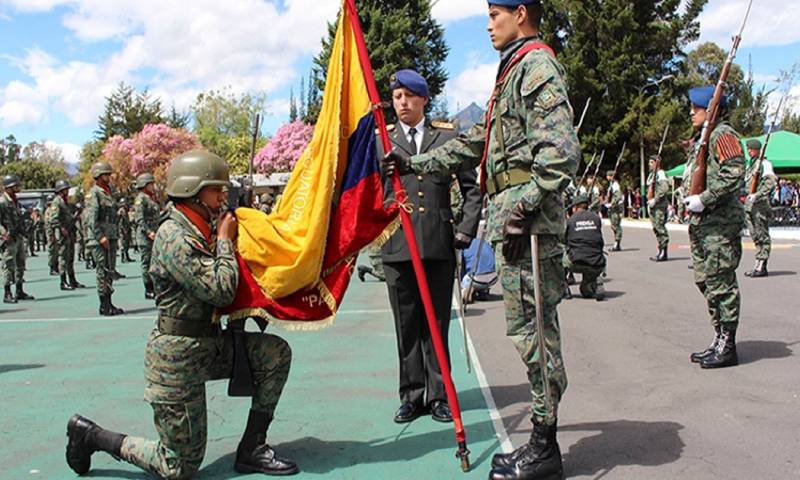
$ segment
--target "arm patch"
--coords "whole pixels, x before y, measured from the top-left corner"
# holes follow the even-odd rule
[[[716,146],[717,152],[720,163],[724,162],[730,159],[744,156],[743,150],[739,139],[734,135],[730,133],[724,133],[717,139]]]

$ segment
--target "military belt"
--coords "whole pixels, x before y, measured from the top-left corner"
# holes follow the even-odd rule
[[[507,189],[515,186],[527,183],[531,181],[531,173],[528,169],[522,168],[515,168],[500,173],[486,180],[486,191],[491,196],[498,194]]]
[[[159,314],[158,321],[158,329],[162,334],[191,337],[214,337],[221,334],[221,329],[219,325],[212,323],[210,318],[206,320],[190,320],[180,319]]]

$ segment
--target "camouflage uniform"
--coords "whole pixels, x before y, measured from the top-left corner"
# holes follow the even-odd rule
[[[653,205],[650,209],[650,215],[653,230],[657,240],[659,250],[666,250],[669,243],[669,235],[666,228],[667,216],[667,207],[669,200],[670,183],[666,174],[662,169],[657,170],[657,179],[654,189]],[[647,179],[647,186],[653,182],[653,174],[652,170]]]
[[[591,186],[591,194],[590,203],[588,207],[589,210],[599,215],[601,211],[601,193],[599,187],[593,184]]]
[[[54,243],[57,249],[58,265],[58,269],[62,279],[66,276],[71,279],[75,279],[74,264],[75,238],[75,225],[72,210],[68,204],[64,201],[60,195],[56,195],[51,205],[52,210],[47,222],[47,226],[54,233]]]
[[[132,231],[130,218],[127,207],[125,205],[121,205],[117,213],[118,217],[118,229],[120,254],[122,262],[131,262],[129,251],[131,247],[131,241]]]
[[[35,249],[37,252],[42,250],[46,247],[45,233],[45,229],[44,220],[42,214],[37,209],[37,214],[34,219],[33,224],[35,243],[36,246]]]
[[[769,258],[771,249],[771,240],[769,232],[769,226],[772,219],[772,208],[770,202],[771,195],[777,184],[777,177],[772,172],[771,165],[764,158],[757,188],[753,198],[749,198],[745,205],[747,225],[751,237],[756,246],[756,252],[755,259],[766,262]],[[749,188],[754,173],[752,167],[747,172],[745,183]]]
[[[202,327],[212,331],[210,336],[195,337],[165,334],[157,328],[150,334],[145,352],[145,399],[153,407],[155,424],[160,440],[155,441],[127,436],[120,451],[122,459],[163,478],[189,478],[198,470],[203,460],[207,438],[205,382],[229,377],[232,370],[233,356],[231,336],[222,334],[218,326],[212,323],[214,308],[227,305],[234,299],[238,280],[238,269],[232,241],[212,241],[209,245],[199,231],[181,212],[173,208],[168,218],[158,230],[153,249],[154,254],[150,271],[156,289],[160,323],[165,320]],[[273,415],[290,369],[291,351],[284,339],[274,335],[247,334],[247,348],[255,385],[251,409]]]
[[[705,207],[702,213],[691,213],[689,232],[695,282],[706,299],[711,322],[715,328],[723,326],[735,331],[739,321],[740,309],[740,293],[736,276],[736,269],[739,265],[742,253],[741,232],[744,226],[744,209],[738,197],[744,187],[744,159],[737,133],[727,123],[719,123],[712,132],[709,143],[706,189],[699,197]],[[723,135],[737,138],[731,149],[738,149],[742,154],[721,159],[718,150],[718,141]],[[691,176],[694,169],[698,146],[696,145],[691,153],[688,166],[690,170],[687,191],[691,191]]]
[[[381,257],[381,248],[376,246],[371,245],[366,248],[370,264],[372,270],[371,273],[381,281],[385,281],[385,273],[384,268],[383,261]]]
[[[429,153],[412,157],[411,166],[418,173],[452,173],[479,166],[486,145],[488,154],[485,165],[487,191],[490,196],[487,215],[487,239],[493,245],[502,283],[506,313],[506,333],[513,341],[528,370],[528,376],[533,396],[532,415],[535,424],[555,425],[557,418],[557,406],[567,386],[567,379],[561,355],[560,330],[556,308],[562,297],[564,276],[563,265],[565,220],[563,194],[577,170],[580,148],[573,124],[573,112],[568,99],[563,69],[549,53],[542,50],[533,50],[513,67],[497,93],[493,115],[488,126],[485,119],[464,134]],[[504,223],[518,203],[528,212],[536,212],[529,233],[539,235],[539,250],[548,370],[551,398],[549,402],[545,401],[539,358],[533,291],[532,266],[530,251],[513,263],[507,262],[501,251]],[[525,39],[508,45],[501,56],[506,59],[531,39]],[[491,134],[486,144],[487,127]],[[547,402],[552,408],[549,412],[546,407]]]
[[[140,191],[135,200],[134,207],[134,222],[136,226],[136,242],[139,248],[142,276],[146,291],[152,291],[153,287],[149,272],[151,261],[153,243],[148,234],[155,233],[158,229],[160,207],[147,193]]]
[[[109,296],[113,293],[113,276],[118,237],[117,203],[112,194],[97,185],[93,185],[86,197],[84,216],[87,244],[96,266],[96,272],[97,290],[100,297]],[[98,241],[105,236],[108,240],[108,249],[104,248]]]
[[[624,212],[624,199],[622,194],[622,190],[618,182],[615,181],[609,185],[610,198],[609,213],[609,218],[614,236],[616,246],[621,243],[623,231],[621,225]]]
[[[55,237],[55,232],[53,228],[54,224],[51,219],[57,214],[57,208],[53,205],[53,201],[51,200],[44,212],[44,216],[45,232],[47,241],[48,264],[51,275],[56,275],[58,272],[58,246]]]
[[[25,270],[26,253],[24,216],[21,212],[18,204],[8,192],[0,193],[0,276],[2,276],[5,287],[22,284]],[[8,236],[8,240],[2,240],[3,236]]]

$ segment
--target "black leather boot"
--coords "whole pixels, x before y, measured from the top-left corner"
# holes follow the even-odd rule
[[[269,475],[292,475],[300,472],[295,462],[279,457],[276,453],[266,442],[266,434],[272,419],[272,414],[250,410],[245,431],[237,449],[237,453],[234,468],[238,473],[261,473]]]
[[[619,241],[615,241],[612,251],[614,251],[618,252],[622,250],[621,247],[621,242]]]
[[[599,302],[604,301],[606,297],[606,293],[603,284],[597,282],[594,295],[595,300]]]
[[[751,277],[752,278],[767,277],[768,275],[767,265],[767,261],[763,260],[757,260],[753,270],[750,272],[745,272],[745,276]]]
[[[716,326],[715,329],[715,335],[710,345],[704,350],[700,352],[695,352],[690,355],[690,359],[692,363],[699,363],[706,358],[710,357],[714,353],[720,338],[720,327]]]
[[[4,303],[15,304],[17,303],[17,300],[12,293],[10,285],[6,285],[5,287],[4,294]]]
[[[111,297],[109,294],[107,302],[109,310],[109,314],[110,316],[114,316],[124,314],[124,310],[113,305],[111,301]]]
[[[155,298],[155,294],[154,289],[152,283],[148,283],[146,282],[144,286],[145,286],[145,293],[144,297],[147,299],[153,299]]]
[[[124,313],[123,309],[118,308],[111,303],[110,295],[100,295],[100,301],[99,314],[105,316],[114,316],[119,315]]]
[[[23,283],[19,281],[16,285],[16,298],[18,301],[21,300],[35,300],[34,296],[27,294],[23,289]]]
[[[78,282],[76,278],[74,273],[70,273],[69,276],[70,284],[71,284],[73,288],[78,289],[86,288],[86,286]]]
[[[51,266],[50,268],[49,275],[52,276],[58,276],[59,274],[58,269],[54,267]]]
[[[69,291],[74,290],[74,287],[68,282],[66,274],[62,274],[60,277],[61,281],[60,285],[60,289],[64,291]]]
[[[564,480],[564,475],[560,449],[556,439],[557,425],[549,426],[534,424],[533,431],[529,442],[510,454],[504,455],[495,455],[492,460],[492,469],[489,476],[489,480]]]
[[[711,355],[702,360],[700,363],[701,368],[708,369],[721,368],[738,365],[738,358],[735,341],[736,333],[736,329],[724,326],[721,326],[720,338],[714,351]]]
[[[656,262],[663,262],[668,260],[667,248],[659,248],[659,249],[658,253],[656,257],[650,257],[650,260]]]
[[[66,459],[69,466],[76,474],[83,475],[91,469],[91,455],[97,451],[104,451],[119,459],[122,445],[126,435],[104,430],[93,422],[75,413],[70,419],[67,426],[68,443],[66,449]]]

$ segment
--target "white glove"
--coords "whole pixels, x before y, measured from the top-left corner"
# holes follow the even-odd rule
[[[647,205],[649,209],[653,209],[655,205],[655,200],[653,199],[647,201]]]
[[[701,200],[699,195],[693,195],[686,198],[684,202],[687,208],[690,212],[697,213],[701,213],[705,208],[705,207]]]
[[[753,203],[756,199],[756,195],[754,194],[748,194],[747,198],[747,202]]]

